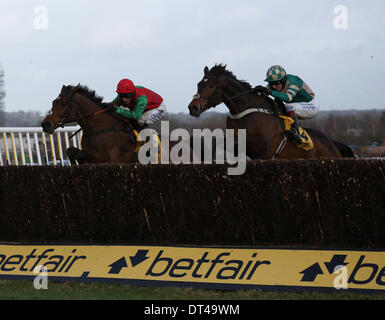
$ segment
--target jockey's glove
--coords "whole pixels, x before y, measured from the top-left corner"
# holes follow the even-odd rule
[[[116,110],[116,106],[114,104],[110,103],[108,105],[107,103],[107,108],[109,111],[114,112]]]
[[[271,89],[261,85],[259,85],[254,88],[255,91],[264,95],[269,96],[271,93]]]

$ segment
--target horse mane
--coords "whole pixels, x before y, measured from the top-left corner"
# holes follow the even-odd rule
[[[96,104],[102,107],[106,107],[106,103],[103,103],[104,98],[101,96],[97,95],[95,91],[91,89],[84,85],[79,85],[76,90],[75,92],[80,94],[87,98]],[[76,87],[71,86],[71,89]]]
[[[252,89],[252,87],[247,81],[243,80],[239,80],[231,71],[226,69],[226,65],[220,64],[215,64],[215,66],[210,69],[209,74],[211,76],[218,77],[222,75],[224,75],[240,83],[244,88],[248,90]]]

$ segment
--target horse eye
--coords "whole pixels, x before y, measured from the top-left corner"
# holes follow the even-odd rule
[[[61,106],[65,106],[66,104],[66,102],[61,102]]]

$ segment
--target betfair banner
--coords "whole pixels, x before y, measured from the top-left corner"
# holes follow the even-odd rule
[[[159,246],[119,246],[19,245],[1,244],[0,249],[0,278],[6,279],[29,278],[33,279],[40,267],[44,267],[49,279],[60,281],[108,281],[159,286],[165,285],[190,286],[218,289],[283,289],[287,288],[310,289],[320,289],[385,291],[385,251],[315,250],[268,248],[251,248]]]

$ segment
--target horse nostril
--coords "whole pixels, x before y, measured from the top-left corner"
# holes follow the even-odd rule
[[[195,105],[192,105],[190,108],[190,113],[194,113],[195,114],[199,111],[199,107]]]
[[[45,122],[41,124],[42,127],[44,132],[47,132],[49,129],[50,128],[50,124],[47,122]]]

